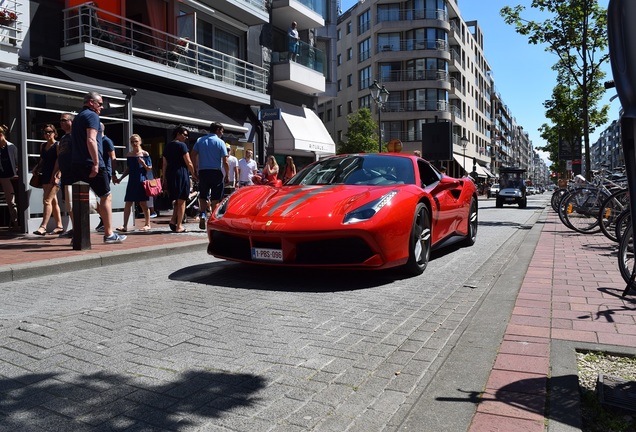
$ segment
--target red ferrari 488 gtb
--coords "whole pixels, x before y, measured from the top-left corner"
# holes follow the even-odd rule
[[[249,186],[241,188],[220,202],[208,220],[208,253],[216,257],[239,262],[281,266],[326,268],[377,269],[398,267],[413,275],[421,274],[426,268],[432,250],[458,237],[468,247],[475,243],[478,225],[478,203],[475,185],[470,178],[457,179],[441,174],[427,161],[415,156],[393,153],[340,155],[329,157],[307,166],[282,186]]]

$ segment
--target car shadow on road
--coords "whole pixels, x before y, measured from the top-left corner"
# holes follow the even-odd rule
[[[330,292],[351,291],[378,287],[408,277],[398,270],[337,270],[313,269],[265,267],[224,261],[185,267],[173,273],[168,277],[172,280],[235,288],[271,291],[294,292]]]

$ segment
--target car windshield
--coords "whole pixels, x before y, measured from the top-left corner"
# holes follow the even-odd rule
[[[524,183],[524,172],[505,172],[501,174],[500,183],[502,189],[511,188],[515,188],[519,189],[523,187]]]
[[[285,185],[313,185],[336,184],[359,185],[378,185],[415,184],[415,176],[412,159],[385,155],[348,155],[346,156],[336,156],[322,160],[310,165],[301,171]]]

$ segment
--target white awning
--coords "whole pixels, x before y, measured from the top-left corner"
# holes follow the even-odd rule
[[[336,147],[334,142],[319,117],[311,110],[305,107],[297,106],[281,102],[276,102],[276,107],[281,108],[281,120],[276,120],[274,124],[274,151],[285,150],[291,151],[298,150],[313,152],[317,154],[335,154]]]
[[[485,173],[486,173],[488,177],[492,178],[496,177],[495,176],[490,170],[485,167],[482,166],[481,168],[482,168]]]
[[[466,167],[463,163],[464,159],[463,156],[454,155],[455,160],[469,175],[473,170],[472,157],[466,159]],[[486,178],[489,177],[488,173],[484,169],[478,162],[475,167],[478,177],[482,177]]]

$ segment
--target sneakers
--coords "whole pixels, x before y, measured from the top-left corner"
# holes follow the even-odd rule
[[[107,244],[111,244],[122,243],[127,237],[126,235],[122,235],[117,233],[114,233],[110,236],[104,236],[104,243]]]
[[[104,228],[103,224],[102,226],[100,226],[96,227],[95,231],[101,233],[105,231]]]
[[[201,215],[199,222],[199,229],[204,230],[205,230],[206,226],[206,222],[205,215]]]
[[[152,218],[156,218],[159,216],[155,213],[153,213],[148,217]]]

